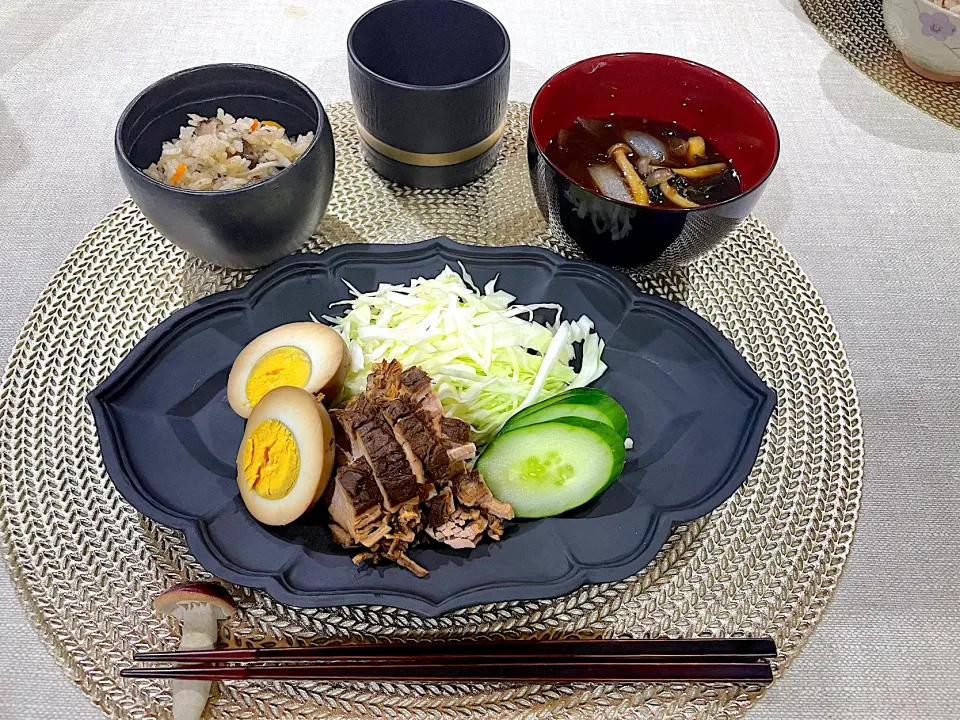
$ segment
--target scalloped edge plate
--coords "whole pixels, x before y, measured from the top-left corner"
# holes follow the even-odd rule
[[[590,262],[566,259],[550,251],[530,246],[484,247],[463,245],[444,237],[406,245],[340,245],[321,254],[296,254],[260,272],[243,287],[206,297],[175,313],[148,333],[125,357],[111,375],[89,394],[106,471],[123,497],[145,516],[184,533],[191,552],[209,572],[234,584],[262,589],[282,603],[304,607],[324,607],[348,604],[390,605],[433,617],[468,606],[487,603],[558,597],[589,583],[617,582],[641,571],[656,556],[674,525],[712,512],[744,483],[757,457],[766,425],[776,404],[776,396],[716,328],[687,308],[642,292],[624,274]],[[552,279],[561,274],[615,293],[626,304],[615,326],[616,332],[634,310],[687,334],[743,394],[744,422],[725,466],[709,472],[714,479],[708,490],[697,495],[695,501],[659,507],[636,501],[644,493],[631,490],[632,503],[626,512],[648,512],[649,524],[613,557],[585,563],[576,558],[577,545],[567,545],[566,529],[574,528],[569,515],[536,521],[522,521],[521,532],[506,535],[499,543],[486,543],[469,552],[489,555],[477,583],[446,590],[430,580],[440,571],[420,580],[401,568],[354,570],[355,578],[337,586],[304,591],[290,582],[291,572],[301,562],[316,562],[309,552],[298,552],[276,571],[259,571],[230,559],[204,519],[176,509],[154,495],[135,471],[136,459],[121,437],[123,422],[117,413],[118,401],[156,362],[157,356],[176,343],[179,336],[229,309],[249,311],[283,283],[313,274],[348,278],[350,266],[396,273],[398,268],[428,261],[461,262],[476,276],[479,268],[544,267]],[[528,532],[537,533],[536,526],[546,527],[537,551],[562,556],[569,570],[551,578],[521,577],[506,581],[495,571],[491,577],[489,556]],[[583,539],[614,527],[610,518],[625,518],[619,514],[594,515],[589,509],[572,513]],[[642,352],[611,348],[608,354],[626,354],[634,368],[645,362]],[[638,483],[648,466],[629,466],[620,479]],[[451,563],[458,569],[474,567],[460,550]],[[500,282],[502,289],[522,295],[520,288]],[[658,462],[676,446],[670,445],[651,462]],[[349,551],[340,551],[344,562],[352,566]],[[594,305],[591,316],[595,319],[605,310]],[[385,572],[397,572],[381,587]],[[565,303],[564,298],[551,297],[540,300]],[[259,525],[244,512],[245,522]],[[447,562],[451,556],[447,551],[440,560]],[[667,486],[671,478],[657,478]]]

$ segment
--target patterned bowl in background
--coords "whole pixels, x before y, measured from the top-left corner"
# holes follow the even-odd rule
[[[922,76],[940,82],[960,82],[960,3],[955,0],[883,0],[884,19],[887,31],[908,67]]]

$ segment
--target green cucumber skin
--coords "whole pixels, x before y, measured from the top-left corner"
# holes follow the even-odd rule
[[[509,422],[500,432],[508,432],[522,428],[563,418],[580,418],[600,423],[610,427],[611,420],[602,410],[593,405],[587,405],[574,402],[562,402],[546,406],[516,421]]]
[[[503,433],[539,422],[534,416],[547,408],[560,404],[569,405],[589,405],[609,419],[609,424],[618,434],[622,441],[628,436],[628,418],[623,408],[608,394],[602,390],[591,388],[579,388],[570,390],[553,397],[530,406],[513,415],[505,424],[500,432]]]
[[[588,429],[600,436],[613,452],[614,460],[610,478],[590,499],[594,498],[604,491],[618,479],[622,473],[625,463],[625,448],[623,440],[616,431],[604,424],[578,417],[564,417],[551,421]]]
[[[583,429],[595,435],[610,451],[612,455],[611,471],[607,481],[589,496],[576,503],[554,512],[542,513],[530,512],[522,514],[518,511],[517,516],[532,519],[559,515],[581,506],[594,499],[612,485],[621,475],[625,461],[625,449],[619,436],[609,425],[588,419],[567,416],[541,423],[524,426],[498,436],[484,451],[477,462],[476,467],[484,476],[484,456],[488,456],[502,438],[515,433],[536,434],[541,429],[554,425],[565,425]],[[543,447],[544,452],[554,449],[553,447]]]

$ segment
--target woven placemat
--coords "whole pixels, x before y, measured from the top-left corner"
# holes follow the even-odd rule
[[[924,78],[908,68],[886,32],[883,17],[882,0],[799,0],[810,20],[827,42],[837,50],[851,63],[884,88],[931,115],[949,124],[960,127],[960,84],[941,83]]]
[[[281,606],[260,592],[233,587],[242,609],[223,629],[224,639],[235,644],[294,643],[341,636],[355,639],[594,634],[613,636],[773,635],[780,649],[774,672],[782,674],[816,624],[838,581],[854,532],[861,487],[862,437],[855,389],[836,329],[808,279],[780,244],[753,218],[708,256],[684,270],[639,281],[643,289],[687,305],[718,326],[780,398],[755,467],[741,491],[708,517],[677,528],[647,571],[623,582],[587,587],[560,599],[487,605],[428,620],[396,609],[373,606],[309,610]],[[149,329],[195,296],[242,283],[245,273],[222,271],[192,260],[161,238],[128,200],[111,213],[78,245],[43,293],[17,341],[0,393],[0,528],[13,579],[35,625],[69,675],[111,718],[168,718],[169,695],[162,683],[122,681],[117,674],[137,649],[172,646],[176,631],[150,609],[153,596],[178,580],[208,577],[186,550],[181,535],[143,518],[121,499],[104,473],[86,395]],[[724,685],[422,685],[318,683],[226,685],[208,711],[213,718],[473,718],[736,717],[758,697],[761,689]],[[350,104],[330,108],[336,138],[338,174],[332,203],[311,248],[321,249],[337,242],[405,242],[443,234],[474,244],[538,244],[571,254],[548,236],[529,189],[524,148],[526,105],[510,105],[504,153],[495,169],[476,183],[453,191],[413,191],[384,182],[364,165],[353,129]]]

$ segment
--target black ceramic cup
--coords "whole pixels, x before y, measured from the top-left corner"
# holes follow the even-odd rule
[[[262,267],[300,248],[319,225],[330,198],[335,168],[333,137],[325,111],[315,94],[304,84],[286,74],[263,67],[240,64],[215,64],[185,70],[161,79],[139,94],[125,109],[115,131],[115,153],[124,184],[143,214],[167,239],[198,258],[217,265],[234,268]],[[188,190],[164,184],[147,176],[143,170],[159,158],[163,142],[179,137],[179,128],[188,123],[188,113],[214,117],[219,107],[231,115],[273,120],[284,127],[289,137],[314,132],[313,144],[292,164],[267,180],[236,189],[213,191]]]
[[[509,80],[509,38],[502,24],[485,10],[461,0],[393,0],[368,11],[355,22],[348,36],[348,70],[360,137],[367,162],[383,177],[405,185],[428,188],[447,188],[473,181],[494,166],[499,153],[505,118]]]

